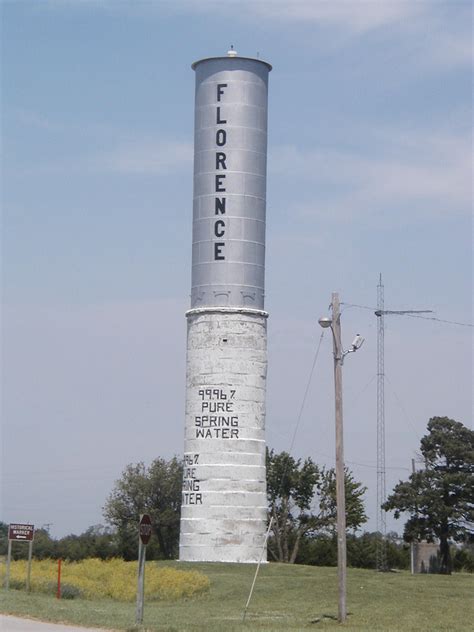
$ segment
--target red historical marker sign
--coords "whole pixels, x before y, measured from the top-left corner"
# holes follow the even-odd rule
[[[150,539],[152,532],[152,524],[150,515],[144,514],[140,517],[139,528],[139,534],[142,544],[147,545]]]
[[[31,542],[34,538],[34,525],[28,524],[10,524],[9,526],[8,539],[16,541],[26,541]]]

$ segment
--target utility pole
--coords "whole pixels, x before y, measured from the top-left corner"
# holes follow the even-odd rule
[[[376,528],[379,535],[376,547],[376,567],[378,571],[387,571],[386,516],[382,506],[386,500],[386,476],[385,453],[385,411],[384,388],[385,382],[384,359],[384,315],[406,315],[424,313],[432,313],[432,310],[384,310],[384,286],[382,282],[382,275],[380,274],[377,289],[377,310],[374,312],[378,319],[377,328],[377,450],[377,515]]]
[[[338,293],[332,293],[331,306],[332,318],[322,317],[318,320],[321,327],[326,328],[330,327],[333,335],[334,377],[335,391],[335,432],[336,454],[336,494],[337,516],[337,540],[338,562],[338,620],[341,624],[347,619],[346,601],[346,571],[347,567],[346,538],[345,484],[343,437],[343,409],[342,386],[342,366],[346,355],[355,352],[362,346],[364,339],[360,334],[356,334],[350,348],[344,352],[341,339],[340,304]]]
[[[346,570],[347,566],[346,539],[345,483],[343,436],[343,408],[342,385],[342,367],[345,356],[358,350],[364,342],[364,338],[357,334],[349,350],[344,351],[341,339],[340,304],[338,293],[333,293],[331,302],[332,318],[322,317],[318,320],[321,327],[326,328],[330,327],[333,335],[334,377],[335,393],[335,433],[336,455],[336,494],[337,516],[337,540],[338,562],[338,621],[342,623],[347,619],[346,600]]]
[[[346,605],[346,572],[347,566],[346,533],[345,486],[344,459],[343,432],[343,409],[342,386],[342,371],[343,353],[341,339],[340,306],[338,293],[332,293],[333,344],[334,366],[335,402],[335,431],[336,453],[336,482],[337,516],[338,574],[339,597],[338,602],[338,622],[344,622],[347,616]]]

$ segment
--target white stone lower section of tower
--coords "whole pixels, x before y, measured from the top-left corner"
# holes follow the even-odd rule
[[[180,561],[257,562],[262,554],[266,530],[267,510],[265,463],[265,401],[267,364],[266,337],[267,313],[258,310],[226,308],[205,308],[188,311],[186,416],[183,490],[180,541]]]

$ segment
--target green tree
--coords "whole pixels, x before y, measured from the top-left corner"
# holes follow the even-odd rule
[[[73,561],[77,561],[88,558],[93,558],[108,559],[119,555],[117,539],[111,529],[99,524],[90,527],[83,533],[79,535],[70,534],[58,540],[56,545],[57,557],[59,557]]]
[[[33,555],[35,559],[40,559],[57,558],[57,541],[53,538],[51,536],[47,528],[42,527],[35,530],[33,549]],[[23,544],[25,559],[27,556],[27,547]]]
[[[282,562],[294,563],[297,559],[300,546],[306,536],[325,533],[335,537],[336,512],[336,497],[335,474],[333,469],[320,468],[309,458],[296,460],[285,452],[277,454],[272,450],[267,450],[267,491],[270,514],[272,518],[272,535],[268,549],[271,556],[275,559]],[[345,476],[346,506],[346,520],[348,529],[355,530],[367,520],[364,510],[362,497],[367,489],[355,481],[351,473],[346,469]]]
[[[319,469],[309,457],[302,464],[301,459],[297,461],[286,452],[277,454],[272,450],[267,449],[266,456],[267,480],[267,492],[270,514],[272,518],[272,531],[273,537],[269,544],[268,549],[273,558],[281,562],[294,563],[297,555],[301,539],[312,525],[313,519],[310,509],[314,493],[314,489],[319,477]]]
[[[8,530],[9,526],[6,522],[0,521],[0,555],[5,555],[7,554],[8,542]]]
[[[455,571],[463,571],[473,573],[474,571],[474,544],[470,543],[471,544],[464,544],[461,548],[454,550],[453,561],[453,567]]]
[[[140,514],[147,513],[152,516],[153,530],[157,537],[159,546],[159,557],[168,559],[176,557],[178,548],[182,479],[183,472],[182,463],[174,456],[170,461],[159,458],[155,459],[148,468],[142,463],[128,465],[115,485],[104,506],[103,513],[106,520],[116,531],[119,553],[126,559],[135,559],[137,554],[138,540],[138,524]],[[149,551],[151,560],[153,551]]]
[[[336,496],[336,478],[334,468],[328,469],[322,468],[316,487],[316,502],[319,508],[318,519],[316,525],[317,530],[321,532],[326,532],[333,536],[336,536],[337,507]],[[346,526],[347,530],[354,532],[367,520],[364,507],[363,496],[368,489],[356,481],[348,468],[345,468],[345,494]]]
[[[365,532],[359,538],[355,535],[349,535],[347,543],[347,551],[348,565],[352,567],[368,568],[372,568],[376,567],[376,556],[377,544],[380,540],[380,536],[378,532],[372,533]],[[386,536],[386,552],[388,568],[409,569],[410,553],[408,545],[394,532],[389,532]]]
[[[440,573],[451,573],[452,566],[449,541],[466,542],[473,539],[474,533],[474,432],[458,422],[446,417],[432,417],[427,424],[428,434],[421,439],[421,451],[425,464],[425,469],[412,474],[407,481],[399,481],[383,507],[386,511],[394,511],[395,518],[399,518],[402,512],[408,512],[410,516],[404,528],[404,537],[407,542],[422,538],[432,542],[436,537],[440,544]]]
[[[308,537],[303,540],[295,563],[320,566],[337,566],[337,539],[333,536],[323,533],[318,533],[312,537]],[[347,541],[347,563],[349,567],[374,569],[376,561],[376,549],[380,534],[364,532],[362,535],[348,534]],[[409,565],[410,554],[408,545],[402,542],[396,533],[392,532],[387,535],[387,559],[389,568],[407,569]]]

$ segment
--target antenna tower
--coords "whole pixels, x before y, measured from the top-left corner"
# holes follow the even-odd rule
[[[384,315],[404,315],[432,313],[432,310],[384,310],[384,287],[381,272],[377,289],[377,309],[374,314],[378,317],[377,330],[377,455],[377,518],[376,527],[378,534],[376,553],[376,567],[378,571],[388,571],[387,556],[386,527],[386,515],[382,507],[386,500],[386,476],[385,453],[385,405],[384,392],[385,380],[384,357]]]
[[[384,286],[382,282],[382,276],[380,273],[379,282],[377,289],[377,311],[379,316],[377,323],[377,516],[376,529],[379,535],[377,540],[376,555],[376,567],[378,571],[385,571],[387,567],[386,536],[386,516],[382,506],[386,499],[386,477],[385,454],[385,412],[384,389],[385,376],[384,367]]]

